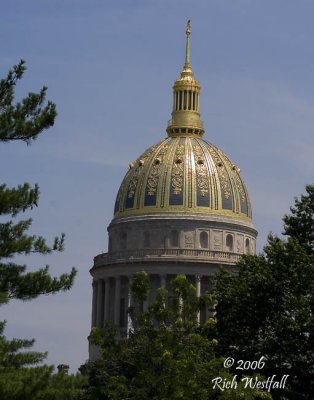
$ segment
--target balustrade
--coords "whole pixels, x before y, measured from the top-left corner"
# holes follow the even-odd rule
[[[95,267],[108,264],[112,264],[130,261],[131,262],[146,261],[150,260],[154,261],[177,258],[182,258],[182,260],[195,259],[206,262],[207,261],[223,261],[231,263],[235,263],[241,258],[241,254],[229,252],[198,249],[170,249],[160,248],[158,249],[147,249],[127,250],[115,251],[117,252],[104,253],[97,255],[94,259],[94,265]]]

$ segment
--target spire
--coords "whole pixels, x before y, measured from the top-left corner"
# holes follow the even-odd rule
[[[186,46],[185,59],[185,63],[183,69],[181,73],[181,79],[194,80],[194,76],[190,63],[190,41],[191,27],[190,18],[187,22],[186,33]]]
[[[185,63],[179,79],[175,81],[173,88],[173,105],[172,118],[168,123],[167,131],[169,136],[202,136],[204,132],[202,120],[200,120],[199,105],[200,84],[195,78],[190,63],[190,41],[191,27],[190,20],[188,20],[186,30],[186,40]]]
[[[186,35],[186,50],[185,63],[184,68],[190,68],[190,37],[191,31],[190,18],[187,22]]]

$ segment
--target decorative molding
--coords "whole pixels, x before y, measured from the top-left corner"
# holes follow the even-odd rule
[[[148,178],[147,183],[147,194],[150,196],[155,195],[157,191],[158,182],[159,174],[160,164],[156,165],[154,164],[152,167],[151,172]]]
[[[214,231],[213,234],[213,250],[221,250],[222,248],[222,236],[223,232],[222,231],[220,232]]]
[[[193,248],[194,241],[193,240],[193,234],[191,233],[186,233],[185,236],[185,238],[184,242],[185,248]]]
[[[174,194],[177,195],[181,194],[182,189],[183,185],[183,177],[184,169],[183,167],[185,146],[181,144],[179,144],[176,149],[174,159],[172,170],[171,179],[171,185],[173,189]]]
[[[227,171],[224,164],[221,159],[218,155],[216,151],[210,146],[208,146],[208,149],[214,161],[218,175],[220,181],[224,196],[227,199],[229,199],[231,195],[231,190],[230,183],[228,177]]]
[[[246,201],[246,195],[244,190],[243,183],[241,179],[236,171],[234,171],[234,175],[236,186],[240,195],[241,200],[244,204]]]
[[[167,145],[162,146],[155,158],[153,164],[151,168],[150,174],[147,180],[147,194],[150,196],[156,195],[159,178],[160,174],[160,170],[163,160],[164,156],[166,153],[169,147],[169,145],[165,144]]]
[[[244,236],[242,235],[237,235],[236,242],[236,246],[237,252],[243,254],[244,252]]]
[[[201,196],[203,197],[207,195],[209,190],[209,183],[208,170],[206,165],[205,164],[204,156],[202,151],[200,145],[195,145],[193,146],[194,152],[194,157],[196,170],[197,186],[199,188]]]

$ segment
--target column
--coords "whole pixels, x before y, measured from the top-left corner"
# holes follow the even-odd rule
[[[183,305],[183,299],[181,295],[180,295],[178,299],[179,311],[179,321],[182,321],[182,317],[183,307],[184,303]]]
[[[166,287],[166,276],[168,275],[162,274],[160,276],[160,285],[162,286],[159,286],[163,289],[167,288]]]
[[[152,291],[151,289],[148,293],[147,297],[146,298],[143,302],[143,305],[141,310],[140,311],[146,312],[148,309],[149,304],[151,303]],[[148,274],[148,278],[151,284],[152,284],[151,276],[152,275]]]
[[[165,274],[161,274],[160,277],[160,285],[162,286],[160,286],[162,289],[166,289],[166,281],[167,275]],[[165,298],[164,307],[166,307],[167,302],[167,298],[166,300]]]
[[[128,280],[128,308],[131,307],[132,302],[131,289],[132,284],[133,280],[132,275]],[[128,337],[130,330],[132,333],[133,327],[132,320],[129,313],[128,312],[127,321],[127,335]]]
[[[107,277],[105,280],[105,293],[104,310],[104,319],[105,321],[109,321],[109,302],[110,296],[109,298],[110,292],[109,293],[110,287],[110,278]]]
[[[97,281],[93,280],[92,285],[93,290],[92,307],[92,327],[96,326],[96,317],[97,299]]]
[[[115,279],[115,289],[114,308],[114,325],[118,327],[120,327],[120,296],[121,280],[120,276],[117,276]]]
[[[103,280],[101,279],[99,279],[97,283],[97,307],[96,326],[101,327],[103,327],[103,313],[104,309],[103,298]]]
[[[195,275],[196,289],[196,297],[199,298],[201,294],[201,276],[199,275]],[[200,309],[197,313],[197,321],[199,325],[200,323]]]

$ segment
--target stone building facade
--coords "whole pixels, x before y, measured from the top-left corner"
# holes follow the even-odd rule
[[[109,241],[108,252],[96,255],[91,272],[93,283],[92,326],[102,327],[105,321],[109,321],[122,331],[127,331],[130,323],[126,312],[131,301],[129,286],[135,271],[144,270],[149,274],[152,286],[151,301],[159,287],[169,288],[171,279],[178,274],[185,274],[195,286],[197,295],[209,289],[208,277],[216,272],[220,266],[231,269],[242,255],[255,253],[257,233],[252,222],[252,213],[248,193],[240,175],[240,171],[220,149],[203,139],[204,131],[203,123],[200,118],[200,83],[195,79],[190,63],[190,25],[188,21],[186,33],[186,46],[185,63],[180,78],[175,81],[173,88],[173,105],[172,116],[166,129],[168,136],[159,143],[149,148],[136,160],[130,163],[117,195],[113,219],[108,227]],[[90,359],[97,357],[97,350],[90,345]],[[199,318],[206,319],[206,313]]]

